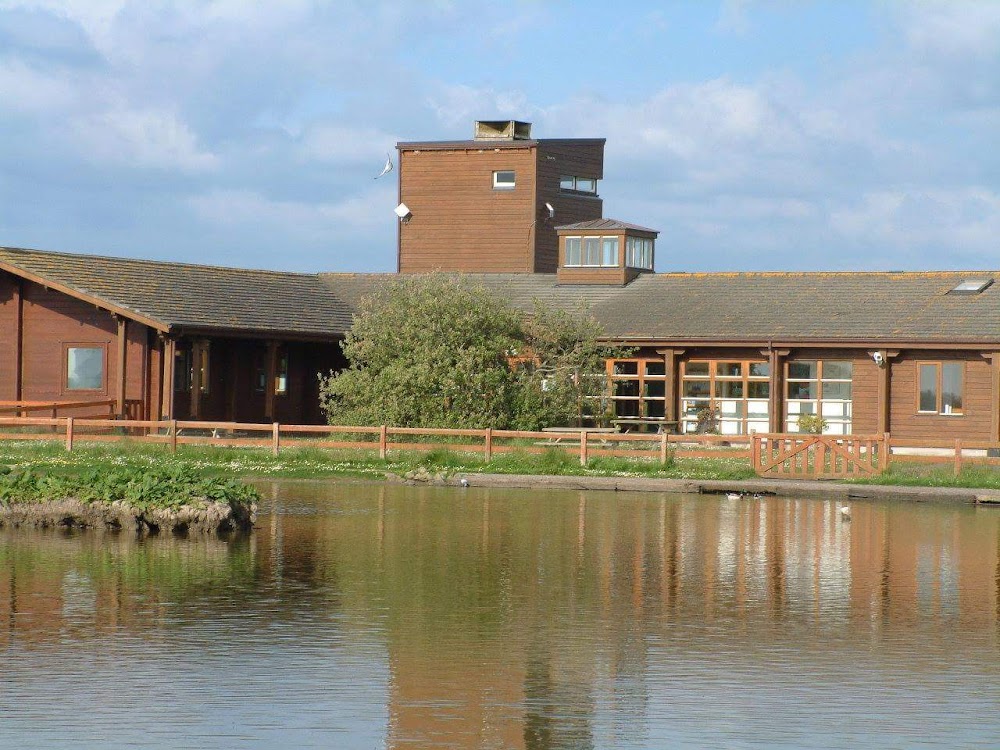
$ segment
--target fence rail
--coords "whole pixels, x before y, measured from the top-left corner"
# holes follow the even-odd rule
[[[277,456],[283,447],[376,450],[383,459],[392,451],[427,451],[445,447],[458,452],[481,453],[487,462],[498,454],[517,452],[540,454],[553,450],[561,450],[578,457],[581,464],[586,465],[591,458],[601,456],[644,458],[665,463],[669,457],[720,457],[746,459],[750,458],[750,437],[710,435],[684,436],[664,434],[631,434],[582,429],[531,431],[518,430],[421,428],[382,426],[361,426],[291,425],[276,423],[211,422],[186,420],[141,420],[69,417],[0,417],[0,440],[63,440],[68,451],[83,442],[129,442],[163,444],[176,451],[178,445],[195,445],[269,448]],[[450,438],[458,442],[443,442]]]
[[[951,464],[956,475],[967,465],[1000,466],[1000,443],[982,440],[919,440],[894,438],[890,434],[846,436],[760,433],[738,436],[613,433],[602,430],[575,429],[536,431],[485,429],[414,428],[385,426],[296,425],[218,421],[113,419],[105,417],[0,416],[0,440],[63,441],[69,451],[78,443],[136,442],[165,446],[173,452],[180,445],[269,448],[276,456],[285,446],[377,451],[382,458],[394,451],[428,451],[441,448],[479,454],[488,462],[496,455],[517,452],[540,454],[557,449],[579,458],[581,465],[598,456],[642,458],[664,463],[670,458],[722,458],[746,460],[758,475],[790,478],[861,477],[882,473],[893,462]]]

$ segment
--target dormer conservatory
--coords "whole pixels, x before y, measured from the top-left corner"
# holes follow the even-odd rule
[[[653,273],[656,230],[612,219],[597,219],[556,227],[559,238],[559,264],[557,273],[558,283],[571,284],[593,284],[626,285],[642,273]]]

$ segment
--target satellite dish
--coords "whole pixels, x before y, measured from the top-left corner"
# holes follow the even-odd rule
[[[551,203],[547,202],[545,204],[546,210],[547,208],[549,219],[554,218],[555,214],[555,209]]]
[[[409,219],[412,215],[411,211],[405,203],[400,203],[394,210],[394,211],[398,218],[405,221]]]

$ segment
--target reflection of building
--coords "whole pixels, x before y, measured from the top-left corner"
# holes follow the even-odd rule
[[[604,139],[537,139],[526,122],[479,122],[472,140],[399,143],[399,273],[456,272],[525,310],[537,299],[574,312],[587,307],[604,327],[607,339],[635,350],[632,357],[608,362],[611,400],[617,416],[638,429],[656,428],[692,432],[716,427],[724,434],[797,431],[800,417],[820,416],[830,433],[892,433],[899,438],[1000,440],[1000,291],[995,272],[839,273],[654,273],[657,231],[604,216],[598,185],[604,174]],[[0,400],[86,402],[125,416],[280,422],[321,422],[316,374],[344,365],[338,349],[361,298],[397,275],[280,273],[0,248]],[[660,265],[683,266],[684,247],[661,247]]]

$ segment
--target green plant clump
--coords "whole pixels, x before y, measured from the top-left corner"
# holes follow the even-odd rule
[[[185,506],[207,501],[227,504],[231,507],[249,505],[260,497],[255,488],[232,479],[204,476],[188,466],[174,465],[163,467],[117,467],[93,469],[74,475],[43,473],[32,467],[26,467],[13,470],[6,467],[0,469],[0,505],[19,503],[32,503],[71,498],[90,503],[108,503],[122,501],[140,510],[161,509],[175,510]]]

